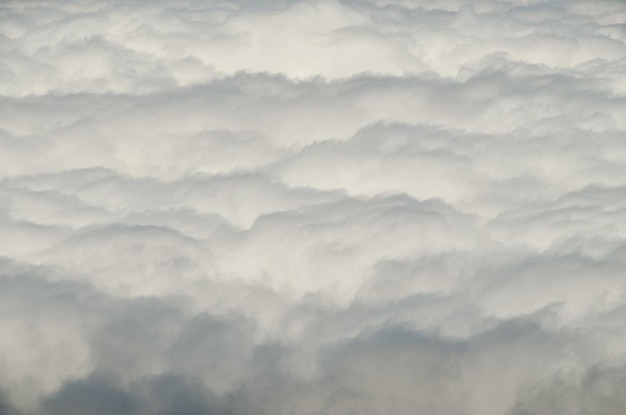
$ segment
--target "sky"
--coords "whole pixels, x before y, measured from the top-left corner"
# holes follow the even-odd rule
[[[3,0],[0,4],[0,415],[623,415],[626,411],[626,158],[626,4],[621,0],[154,0]]]

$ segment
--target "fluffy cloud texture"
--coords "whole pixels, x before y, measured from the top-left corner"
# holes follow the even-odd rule
[[[622,0],[414,0],[268,1],[4,0],[0,10],[0,415],[130,414],[335,415],[623,415],[626,411],[626,6]]]

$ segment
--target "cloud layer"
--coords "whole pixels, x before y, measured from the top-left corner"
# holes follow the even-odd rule
[[[473,1],[386,0],[221,2],[199,0],[143,2],[131,0],[49,1],[9,0],[0,5],[0,273],[0,415],[145,414],[303,415],[316,414],[618,415],[626,411],[626,173],[626,8],[622,0]]]

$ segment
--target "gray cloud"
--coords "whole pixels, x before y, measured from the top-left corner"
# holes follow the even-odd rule
[[[626,358],[625,269],[626,110],[624,5],[622,1],[409,1],[394,0],[211,2],[198,0],[145,2],[123,0],[63,1],[6,1],[0,6],[0,280],[0,414],[325,414],[610,415],[623,413]]]

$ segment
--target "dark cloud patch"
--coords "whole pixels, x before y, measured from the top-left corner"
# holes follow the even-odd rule
[[[82,414],[86,413],[101,414],[108,414],[115,413],[125,415],[132,414],[137,404],[127,392],[116,388],[104,379],[95,377],[85,381],[72,382],[63,386],[61,390],[52,398],[44,404],[46,412],[53,414]]]
[[[511,412],[515,415],[524,415],[529,414],[538,415],[558,413],[571,413],[585,415],[589,414],[616,415],[622,413],[626,405],[626,401],[621,392],[626,384],[626,372],[623,367],[619,368],[608,368],[599,366],[591,368],[580,376],[560,376],[538,385],[526,392]]]
[[[181,414],[186,415],[198,414],[209,415],[230,415],[235,414],[229,408],[223,406],[223,400],[210,395],[205,389],[189,380],[175,375],[164,375],[144,380],[140,383],[125,387],[117,384],[112,380],[101,374],[92,374],[88,378],[67,383],[56,393],[44,401],[42,413],[49,414],[82,414],[86,413],[103,414],[144,414],[153,413],[167,415]]]
[[[15,409],[15,408],[10,401],[6,398],[4,393],[0,392],[0,415],[20,415],[20,412]]]

